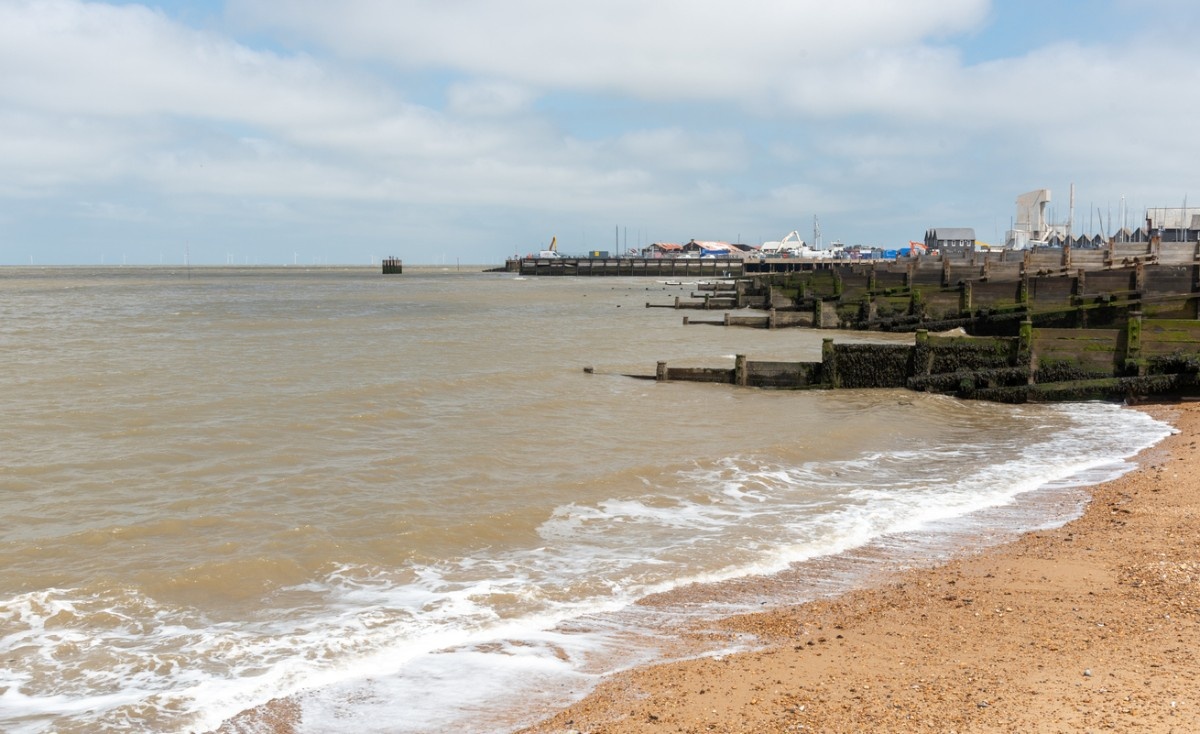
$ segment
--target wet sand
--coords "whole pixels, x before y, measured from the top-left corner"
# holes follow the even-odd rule
[[[1200,732],[1200,485],[1200,404],[1148,406],[1145,412],[1176,425],[1180,432],[1140,455],[1136,471],[1092,489],[1093,499],[1082,517],[1056,530],[1038,532],[935,568],[908,571],[877,585],[826,600],[732,618],[721,623],[726,634],[755,634],[766,648],[756,651],[641,668],[607,678],[590,696],[522,734],[681,732]]]

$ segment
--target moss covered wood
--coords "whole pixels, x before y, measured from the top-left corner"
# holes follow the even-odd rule
[[[1004,337],[990,338],[962,337],[931,337],[929,341],[929,372],[934,374],[964,371],[996,369],[1014,366],[1019,347],[1018,340]]]
[[[845,388],[894,388],[905,387],[912,372],[913,349],[909,345],[842,344],[834,347],[836,355],[836,364],[839,386]]]
[[[1124,355],[1126,374],[1140,374],[1144,373],[1144,367],[1139,361],[1141,354],[1141,337],[1142,315],[1141,311],[1130,313],[1125,330],[1125,348]]]
[[[837,354],[833,338],[825,338],[822,344],[822,369],[820,374],[822,382],[825,386],[833,388],[841,387],[840,375],[838,371]]]

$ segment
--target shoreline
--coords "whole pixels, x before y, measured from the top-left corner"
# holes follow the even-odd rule
[[[758,611],[714,617],[673,630],[667,659],[604,675],[590,692],[542,720],[526,718],[522,728],[498,728],[511,734],[622,734],[627,732],[1074,731],[1105,726],[1095,720],[1062,718],[1073,704],[1064,697],[1022,720],[998,719],[1002,700],[1026,713],[1045,680],[1026,680],[1029,667],[1049,671],[1057,665],[1079,692],[1088,684],[1107,695],[1100,672],[1113,670],[1089,658],[1066,655],[1072,649],[1105,644],[1059,624],[1050,635],[1028,631],[1048,615],[1080,617],[1080,610],[1106,598],[1117,582],[1096,583],[1099,545],[1131,546],[1112,533],[1110,514],[1124,522],[1135,510],[1134,500],[1153,496],[1156,512],[1178,512],[1190,506],[1179,482],[1162,482],[1163,476],[1192,474],[1191,492],[1200,496],[1200,459],[1190,456],[1200,435],[1200,404],[1143,406],[1139,409],[1179,431],[1127,460],[1134,468],[1115,480],[1039,490],[1021,497],[1014,506],[989,509],[969,527],[935,530],[936,548],[899,549],[874,543],[853,553],[818,559],[769,576],[684,587],[642,599],[638,605],[669,608],[734,600],[743,609],[761,599],[776,599],[776,605]],[[284,696],[227,719],[213,734],[294,734],[305,729],[300,698]],[[1187,732],[1200,723],[1200,696],[1191,699],[1187,683],[1170,688],[1172,725]],[[1180,653],[1155,671],[1185,663],[1189,681],[1200,680],[1200,666],[1188,662],[1187,643],[1179,642]],[[1073,606],[1046,605],[1044,596],[1059,587],[1070,590]],[[1061,518],[1044,529],[1025,530],[1030,515]],[[1146,729],[1136,720],[1116,723],[1116,730],[1171,731],[1169,725]],[[1188,620],[1200,621],[1200,586]],[[1142,551],[1157,551],[1152,538],[1132,542]],[[1132,482],[1152,483],[1150,491],[1120,489]],[[1008,677],[1005,668],[1017,664],[1026,678]],[[1165,695],[1147,682],[1141,694]],[[1100,633],[1124,620],[1100,621]],[[1189,537],[1200,538],[1200,520],[1195,520]],[[1103,613],[1108,617],[1127,614],[1122,600],[1120,610]],[[1194,565],[1195,582],[1200,585],[1200,559]],[[713,650],[742,650],[714,656]]]
[[[1156,405],[1137,407],[1179,431],[1131,460],[1136,468],[1119,478],[1087,488],[1091,498],[1082,516],[1055,529],[1032,531],[965,557],[888,576],[881,583],[812,602],[730,617],[706,629],[732,635],[754,635],[762,645],[754,651],[645,666],[610,675],[583,699],[518,734],[682,732],[913,731],[1191,731],[1200,728],[1200,666],[1190,649],[1200,627],[1200,550],[1192,546],[1200,534],[1200,404]]]

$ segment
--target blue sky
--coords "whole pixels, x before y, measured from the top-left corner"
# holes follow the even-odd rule
[[[982,241],[1002,242],[1019,193],[1051,188],[1051,217],[1066,222],[1071,184],[1076,186],[1074,232],[1101,230],[1098,218],[1135,223],[1146,206],[1180,206],[1195,182],[1200,138],[1191,131],[1200,112],[1200,48],[1186,35],[1200,17],[1190,0],[1055,2],[800,0],[683,1],[428,0],[257,0],[83,3],[72,0],[0,0],[0,265],[202,263],[369,264],[392,254],[410,263],[491,264],[544,247],[554,235],[567,253],[695,238],[760,243],[796,230],[808,241],[818,217],[823,240],[896,247],[936,226],[973,226]]]

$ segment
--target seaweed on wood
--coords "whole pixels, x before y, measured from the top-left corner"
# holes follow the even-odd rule
[[[839,386],[845,388],[891,387],[904,387],[911,372],[912,348],[906,345],[843,344],[836,347],[837,374]]]

